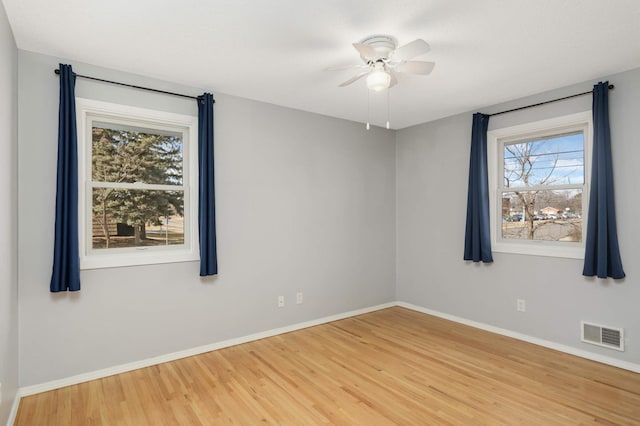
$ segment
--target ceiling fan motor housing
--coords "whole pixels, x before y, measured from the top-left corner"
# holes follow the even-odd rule
[[[394,37],[386,35],[373,35],[364,38],[360,43],[368,45],[372,47],[376,52],[378,56],[377,60],[378,59],[388,59],[391,52],[395,50],[397,45],[397,41]],[[369,60],[361,55],[361,58],[365,61]]]

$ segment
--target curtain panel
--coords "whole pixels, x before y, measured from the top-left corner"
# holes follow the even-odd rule
[[[489,263],[493,261],[491,249],[489,206],[488,172],[487,165],[487,130],[490,116],[476,112],[473,117],[468,187],[467,210],[464,255],[464,260]]]
[[[613,172],[609,118],[609,107],[608,100],[609,86],[608,82],[601,82],[594,86],[592,108],[594,133],[593,142],[592,170],[588,216],[588,220],[583,275],[601,278],[611,277],[615,279],[625,278],[618,243],[614,195]]]
[[[200,276],[216,275],[218,273],[216,235],[215,206],[214,163],[214,133],[213,94],[205,93],[198,97],[199,125],[198,139],[199,183],[199,208],[198,215],[200,255]]]
[[[50,292],[73,291],[80,291],[80,270],[78,228],[78,172],[76,115],[75,100],[75,77],[71,65],[59,64],[60,73],[59,78],[60,84],[57,169],[55,224],[53,268],[50,286]]]

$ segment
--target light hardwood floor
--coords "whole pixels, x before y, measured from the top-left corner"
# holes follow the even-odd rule
[[[16,425],[254,425],[259,423],[303,425],[326,424],[355,425],[484,425],[514,425],[601,424],[640,425],[640,375],[398,307],[343,320],[28,397],[21,400]]]

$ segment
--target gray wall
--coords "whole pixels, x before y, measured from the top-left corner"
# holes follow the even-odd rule
[[[6,15],[4,7],[0,2],[0,76],[0,149],[2,153],[0,157],[0,382],[2,386],[2,400],[0,406],[0,424],[5,424],[18,386],[18,291],[17,264],[18,260],[17,243],[17,130],[17,116],[18,56],[15,42]]]
[[[620,246],[627,278],[621,281],[605,280],[582,277],[582,260],[494,253],[494,264],[488,265],[467,263],[462,260],[465,222],[470,135],[472,116],[470,112],[398,131],[396,135],[397,181],[397,294],[398,300],[599,354],[640,364],[640,316],[637,311],[640,292],[638,276],[640,261],[640,201],[637,197],[640,121],[640,69],[608,77],[616,87],[610,94],[610,113],[617,212]],[[489,130],[591,109],[591,96],[578,98],[491,118]],[[586,320],[625,328],[627,349],[624,353],[580,343],[579,320]],[[513,102],[479,110],[489,113],[590,90],[594,82],[588,82]],[[524,298],[527,302],[527,313],[516,312],[516,298]]]
[[[82,291],[72,294],[50,294],[48,289],[51,269],[53,240],[58,81],[53,72],[59,59],[20,50],[19,113],[19,209],[20,337],[20,385],[27,386],[176,351],[395,300],[395,156],[394,133],[378,128],[366,133],[363,125],[233,97],[216,93],[215,116],[216,169],[219,276],[200,280],[197,262],[82,271]],[[76,96],[196,115],[196,102],[78,79]],[[77,73],[197,95],[204,91],[72,62]],[[278,294],[286,297],[286,307],[279,309],[275,306]],[[304,305],[295,305],[295,292],[304,292]]]

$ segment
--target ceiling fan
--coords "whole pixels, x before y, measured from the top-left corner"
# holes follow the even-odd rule
[[[364,38],[360,43],[353,43],[354,47],[359,53],[364,64],[351,65],[325,68],[329,71],[352,69],[359,69],[363,70],[338,86],[345,87],[366,76],[368,88],[376,92],[397,85],[397,73],[427,75],[431,73],[436,63],[432,62],[410,60],[431,50],[428,43],[421,39],[417,39],[400,47],[396,47],[397,43],[395,38],[387,35],[375,35]]]

